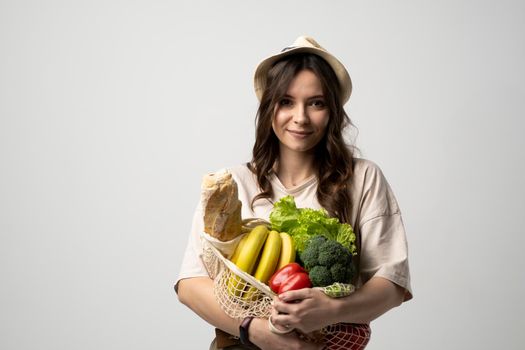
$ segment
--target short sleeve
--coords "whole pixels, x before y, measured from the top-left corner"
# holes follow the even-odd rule
[[[370,163],[362,180],[363,191],[359,206],[360,215],[358,222],[361,240],[360,261],[360,279],[363,284],[373,277],[382,277],[389,280],[405,289],[405,301],[410,300],[412,296],[408,258],[408,247],[405,230],[400,210],[396,199],[385,177],[377,165]]]
[[[360,268],[362,280],[366,281],[373,277],[383,277],[406,289],[405,300],[406,301],[412,298],[412,294],[408,262],[408,250],[404,227],[400,213],[396,213],[391,215],[384,215],[373,218],[362,224],[361,229],[361,251]]]
[[[201,258],[203,249],[201,240],[200,239],[200,232],[204,229],[203,225],[201,205],[200,202],[195,211],[193,218],[191,232],[184,254],[180,271],[174,286],[176,293],[177,291],[178,284],[182,279],[194,277],[205,277],[209,276]]]

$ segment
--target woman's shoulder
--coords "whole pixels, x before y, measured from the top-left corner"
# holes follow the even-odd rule
[[[366,159],[358,158],[354,158],[354,171],[352,185],[353,193],[357,196],[356,201],[359,205],[363,206],[362,214],[364,219],[369,216],[388,215],[399,212],[399,208],[393,192],[380,167],[374,162]]]
[[[257,183],[255,175],[250,169],[246,163],[237,165],[229,166],[222,168],[217,171],[224,172],[228,172],[230,173],[240,189],[243,188],[246,190],[251,191],[252,188],[257,188],[256,182]]]
[[[253,173],[251,171],[248,167],[246,163],[242,163],[244,164],[226,166],[221,168],[219,168],[212,172],[213,173],[219,173],[226,172],[230,173],[235,177],[245,177]]]
[[[370,160],[361,158],[354,158],[353,174],[352,179],[352,185],[356,191],[358,188],[363,195],[372,192],[390,192],[391,190],[387,180],[384,175],[379,165]]]
[[[253,173],[248,167],[246,163],[241,164],[227,167],[226,166],[225,170],[231,173],[233,177],[242,180],[249,178],[249,179],[253,178],[254,174]]]
[[[354,177],[368,177],[373,176],[382,175],[381,167],[374,162],[368,159],[362,158],[353,158],[353,169]]]

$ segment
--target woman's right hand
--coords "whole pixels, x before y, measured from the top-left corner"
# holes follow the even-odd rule
[[[280,334],[273,333],[269,330],[268,323],[268,319],[264,318],[255,318],[251,323],[249,331],[249,340],[263,350],[309,350],[320,350],[324,348],[324,344],[316,344],[304,341],[294,332],[280,335]]]

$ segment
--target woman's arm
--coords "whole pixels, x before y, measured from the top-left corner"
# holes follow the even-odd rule
[[[369,323],[391,309],[400,305],[403,301],[405,293],[405,289],[387,279],[380,277],[373,277],[359,289],[345,300],[341,300],[337,312],[338,316],[343,322],[362,323]]]
[[[239,327],[241,320],[234,319],[225,314],[216,300],[213,291],[213,281],[207,277],[196,277],[181,280],[178,284],[178,292],[179,300],[206,321],[212,325],[232,335],[239,336]],[[275,334],[270,332],[268,326],[268,320],[264,318],[257,318],[252,321],[249,331],[249,337],[250,341],[262,349],[305,349],[305,350],[322,348],[322,345],[316,345],[304,342],[294,333],[282,335]]]
[[[307,333],[320,329],[328,325],[341,322],[354,323],[368,323],[380,316],[392,308],[401,304],[403,300],[405,289],[388,280],[380,277],[373,277],[359,289],[348,297],[340,298],[330,298],[318,289],[304,289],[283,293],[274,299],[274,308],[272,312],[272,320],[275,325],[284,326],[288,325],[301,331]]]
[[[216,327],[232,335],[239,336],[239,328],[241,321],[232,318],[225,314],[216,301],[213,291],[213,281],[208,277],[194,277],[180,280],[178,284],[178,294],[179,300],[206,321]]]

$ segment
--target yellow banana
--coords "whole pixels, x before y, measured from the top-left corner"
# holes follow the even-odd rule
[[[281,237],[278,231],[271,231],[268,236],[266,240],[262,254],[254,276],[256,279],[266,284],[274,272],[278,262],[281,250]]]
[[[258,257],[261,250],[268,235],[268,230],[265,225],[261,225],[254,228],[251,232],[247,234],[248,237],[243,246],[235,263],[236,266],[243,271],[251,274],[253,270]],[[234,275],[228,280],[228,289],[230,293],[236,296],[241,296],[244,288],[242,279]]]
[[[233,263],[236,263],[240,255],[241,250],[242,251],[245,244],[249,235],[247,234],[245,234],[241,239],[238,244],[233,254],[230,259]]]
[[[290,263],[295,261],[296,253],[294,245],[293,240],[290,235],[285,232],[281,232],[280,235],[282,243],[282,246],[279,259],[276,270],[277,270]]]
[[[267,283],[270,278],[275,271],[279,258],[281,250],[281,237],[278,231],[271,231],[268,235],[256,270],[253,276],[258,280],[263,283]],[[250,287],[243,297],[246,300],[252,300],[255,298],[255,294],[257,290],[255,287]]]

